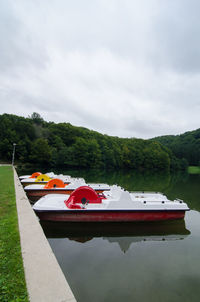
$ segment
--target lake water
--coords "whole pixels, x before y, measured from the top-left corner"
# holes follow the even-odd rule
[[[187,212],[184,220],[164,223],[117,224],[113,227],[109,225],[77,225],[61,223],[42,223],[42,226],[55,255],[78,302],[88,301],[94,302],[111,301],[136,301],[160,302],[200,301],[200,175],[178,174],[140,174],[131,172],[117,173],[66,171],[73,176],[82,176],[89,182],[103,182],[120,185],[129,191],[138,190],[162,191],[171,199],[179,198],[185,200],[192,211]]]

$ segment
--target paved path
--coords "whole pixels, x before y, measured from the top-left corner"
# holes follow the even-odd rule
[[[28,200],[22,187],[16,172],[14,168],[14,176],[16,196],[16,202],[17,206],[19,227],[21,244],[22,254],[24,265],[26,282],[29,295],[30,302],[77,302],[73,294],[57,261],[45,236],[37,218]]]

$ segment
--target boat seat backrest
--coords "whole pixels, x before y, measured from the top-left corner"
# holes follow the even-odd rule
[[[100,197],[98,195],[91,187],[87,186],[81,186],[73,191],[70,196],[68,200],[73,199],[73,203],[82,203],[82,199],[86,199],[87,202],[92,203],[100,203],[102,202]]]
[[[51,178],[45,174],[42,174],[38,176],[35,180],[35,182],[45,181],[49,181]]]
[[[114,185],[111,187],[110,194],[113,198],[114,198],[118,199],[123,191],[121,187]]]
[[[117,200],[115,199],[110,201],[110,202],[107,207],[108,208],[118,208],[123,209],[121,208],[125,209],[132,208],[133,206],[133,202],[131,198],[130,193],[127,191],[122,191],[120,196]]]
[[[70,209],[81,209],[81,206],[77,204],[73,201],[75,201],[75,196],[71,196],[73,197],[67,199],[67,200],[64,201],[66,206]]]
[[[35,172],[28,178],[36,178],[43,173],[40,172]]]
[[[48,189],[59,188],[64,188],[65,186],[64,182],[60,179],[54,178],[56,179],[52,179],[49,181],[48,182],[44,187],[44,189]]]

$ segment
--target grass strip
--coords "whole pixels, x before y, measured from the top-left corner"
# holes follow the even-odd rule
[[[19,234],[15,195],[13,171],[11,166],[0,166],[0,302],[21,302],[28,301],[28,297],[25,280],[23,264],[21,253],[20,239]]]
[[[200,167],[198,166],[189,166],[188,169],[188,173],[193,174],[200,174]]]

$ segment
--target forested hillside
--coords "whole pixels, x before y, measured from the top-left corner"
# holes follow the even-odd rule
[[[177,157],[180,159],[184,158],[188,163],[189,165],[200,166],[200,129],[198,129],[193,131],[187,132],[183,134],[174,136],[172,135],[157,137],[152,140],[152,141],[161,143],[163,145],[170,149],[175,155]]]
[[[101,134],[97,132],[81,127],[75,127],[68,123],[61,123],[45,122],[38,113],[34,113],[28,118],[21,117],[14,115],[6,114],[0,115],[0,160],[11,162],[13,147],[13,143],[17,143],[15,159],[20,162],[36,164],[55,167],[60,166],[70,168],[95,168],[118,169],[155,170],[185,169],[186,161],[177,159],[170,150],[156,141],[131,138],[132,139],[119,138]]]

